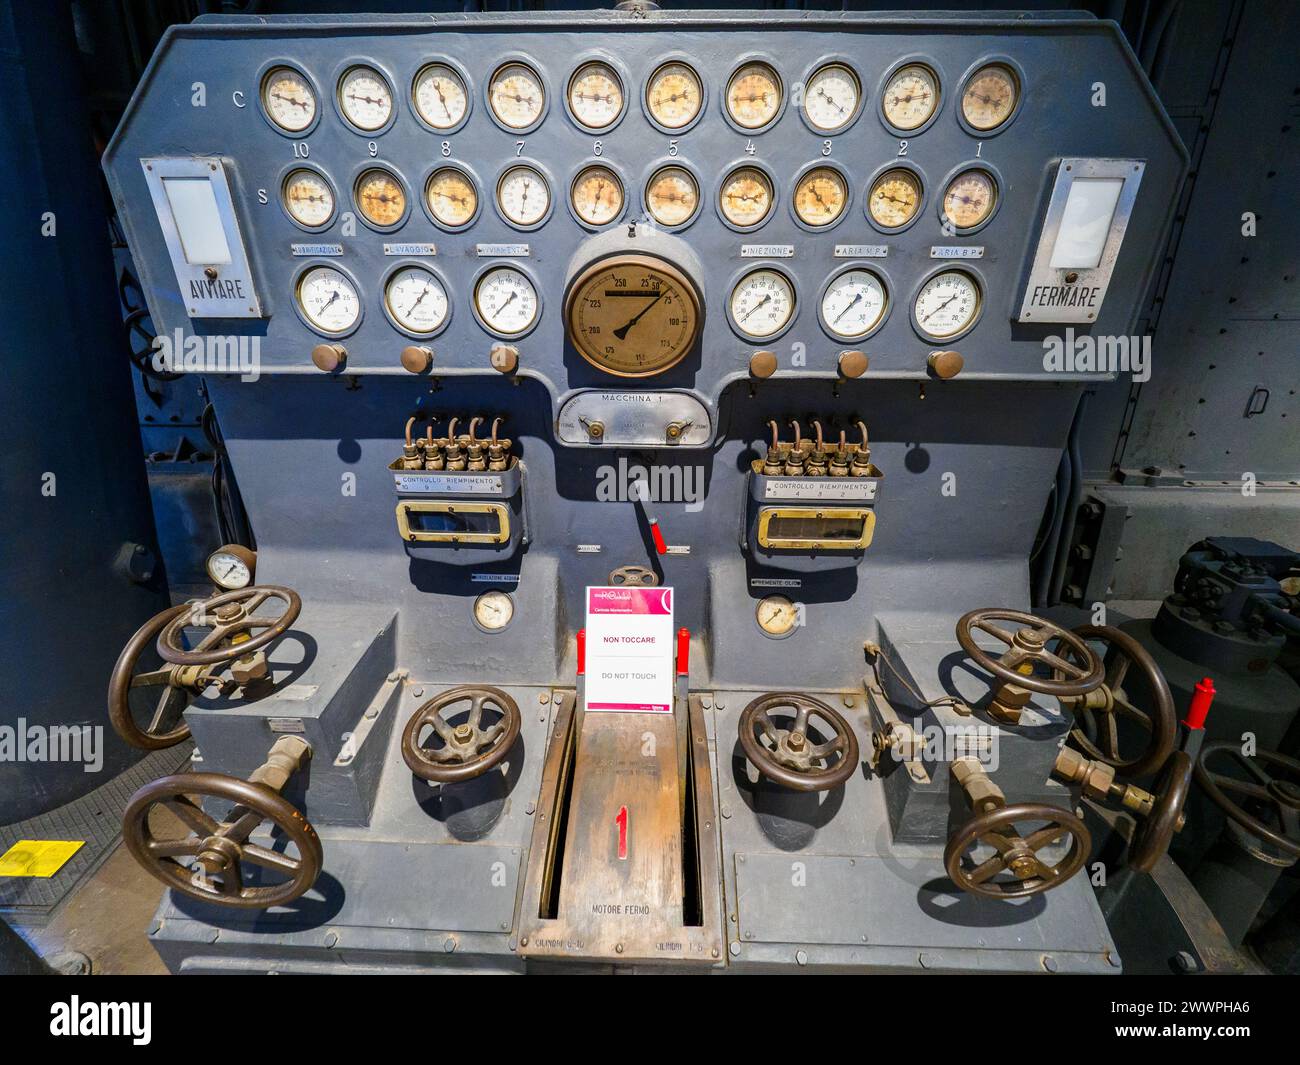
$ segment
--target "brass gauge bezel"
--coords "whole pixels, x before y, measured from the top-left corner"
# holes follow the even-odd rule
[[[318,233],[328,229],[334,222],[338,213],[338,193],[331,179],[317,166],[302,162],[296,162],[285,169],[280,180],[280,205],[286,216],[295,226],[307,232]],[[314,226],[302,221],[293,214],[288,202],[288,192],[291,180],[301,174],[311,174],[326,186],[332,199],[331,209],[327,220]]]
[[[395,123],[398,111],[398,99],[394,86],[394,80],[388,73],[372,60],[368,59],[348,60],[342,65],[335,79],[333,96],[336,113],[347,129],[353,133],[366,138],[376,138],[389,130]],[[358,124],[349,116],[343,102],[343,91],[345,79],[357,71],[367,72],[383,83],[388,95],[388,111],[384,122],[377,126],[369,128]]]
[[[756,627],[763,636],[770,639],[779,640],[788,638],[796,632],[800,626],[798,620],[798,605],[784,595],[775,594],[761,598],[756,605],[754,614]],[[793,617],[788,627],[783,629],[774,630],[765,625],[762,620],[763,607],[777,605],[789,608],[793,613]]]
[[[978,271],[968,264],[948,261],[940,264],[923,274],[914,287],[909,297],[908,317],[914,331],[927,342],[946,344],[966,336],[979,324],[987,304],[986,281]],[[937,335],[926,330],[918,321],[916,305],[922,290],[937,277],[949,273],[963,273],[973,284],[977,298],[976,308],[965,326],[956,332],[944,335]]]
[[[704,201],[703,190],[699,175],[692,166],[675,157],[668,157],[653,164],[642,186],[641,194],[644,211],[665,231],[674,232],[682,230],[688,227],[699,218]],[[670,224],[658,218],[650,204],[650,189],[654,182],[668,170],[679,170],[687,176],[694,187],[696,199],[694,209],[683,221]]]
[[[718,185],[714,199],[714,207],[721,221],[734,231],[744,233],[756,231],[772,219],[780,193],[774,175],[764,166],[754,161],[743,161],[726,168]],[[729,183],[738,175],[750,169],[760,176],[768,191],[768,200],[767,209],[760,219],[748,224],[737,222],[728,217],[723,202],[723,193]]]
[[[911,163],[900,160],[891,160],[878,168],[869,177],[866,186],[863,208],[868,223],[879,232],[887,234],[901,233],[915,224],[924,211],[927,194],[927,183],[921,169]],[[873,215],[871,209],[872,195],[877,185],[895,171],[904,171],[917,183],[918,195],[916,206],[908,219],[898,226],[886,226]]]
[[[926,131],[937,119],[942,110],[945,99],[942,76],[938,65],[932,57],[921,55],[911,55],[891,65],[880,80],[876,94],[877,104],[875,108],[877,116],[886,130],[901,140],[909,140]],[[925,120],[911,128],[898,127],[892,122],[886,112],[886,89],[894,78],[909,67],[920,67],[927,71],[933,81],[935,99],[931,110]]]
[[[341,264],[337,259],[313,259],[304,263],[296,272],[292,281],[293,304],[295,312],[304,325],[315,334],[331,339],[337,339],[352,335],[360,326],[365,316],[365,300],[363,289],[352,272]],[[308,275],[318,269],[327,269],[342,275],[349,283],[357,297],[357,316],[351,324],[338,331],[330,331],[313,322],[303,305],[301,295],[301,287]]]
[[[235,591],[256,585],[256,568],[257,552],[238,544],[224,544],[210,553],[205,561],[205,572],[214,585],[224,591]],[[223,554],[231,555],[247,569],[250,578],[246,583],[231,585],[218,578],[213,572],[214,559]]]
[[[708,86],[699,72],[699,65],[693,58],[679,54],[671,54],[659,58],[640,93],[642,110],[646,118],[655,128],[671,137],[679,136],[694,127],[702,118],[708,105]],[[693,115],[685,122],[677,126],[664,125],[655,114],[649,98],[649,93],[657,78],[664,69],[673,66],[682,66],[689,70],[694,80],[699,96],[699,101]]]
[[[955,111],[959,125],[970,135],[981,138],[996,136],[1004,132],[1015,120],[1022,110],[1025,97],[1026,81],[1024,72],[1020,65],[1008,56],[994,55],[980,58],[964,73],[959,83],[960,90],[956,98]],[[1015,98],[1012,110],[1000,123],[987,128],[982,128],[973,124],[966,115],[965,106],[966,92],[975,78],[986,70],[996,67],[1009,74],[1014,87]]]
[[[786,108],[788,94],[783,80],[772,58],[766,55],[755,54],[741,57],[731,70],[722,89],[720,104],[725,119],[732,128],[745,135],[758,134],[770,129],[780,120]],[[733,114],[731,104],[731,87],[741,72],[750,67],[763,67],[777,89],[778,97],[777,104],[770,117],[758,125],[753,126],[747,125]]]
[[[564,101],[566,114],[580,132],[590,135],[601,135],[606,134],[618,126],[628,112],[628,78],[619,64],[610,55],[598,54],[583,55],[578,61],[576,66],[565,82]],[[579,116],[572,104],[572,90],[575,81],[582,72],[594,66],[603,67],[610,71],[617,85],[620,96],[620,106],[616,115],[606,124],[598,126],[590,125]]]
[[[301,139],[312,133],[320,123],[322,110],[322,97],[317,83],[302,68],[291,62],[276,60],[266,64],[258,77],[258,92],[259,110],[263,118],[274,131],[283,136],[295,139]],[[271,115],[266,100],[266,90],[272,76],[283,71],[293,74],[306,85],[312,96],[314,108],[311,121],[300,130],[291,130],[279,124]]]
[[[512,594],[500,589],[491,589],[482,593],[474,599],[471,608],[471,621],[481,632],[491,635],[496,635],[506,630],[514,621],[517,611],[517,604]],[[507,618],[502,624],[495,626],[490,626],[482,622],[479,617],[480,605],[489,600],[497,600],[503,598],[509,605],[509,614]]]
[[[476,321],[488,334],[501,339],[513,341],[527,335],[536,329],[542,318],[543,312],[543,294],[538,282],[531,272],[515,261],[494,260],[489,262],[477,272],[470,288],[471,309]],[[484,281],[498,271],[514,273],[522,277],[532,289],[536,309],[529,322],[520,330],[513,332],[506,332],[489,323],[482,313],[480,303],[480,290]]]
[[[725,310],[728,323],[733,332],[745,342],[757,344],[769,344],[782,336],[793,327],[801,308],[801,300],[796,282],[787,269],[771,261],[757,260],[743,267],[731,278],[726,290]],[[734,298],[741,285],[754,275],[772,273],[783,279],[790,293],[791,306],[789,315],[783,324],[775,331],[760,335],[748,331],[733,315]]]
[[[541,164],[529,158],[520,157],[512,159],[499,173],[493,186],[493,205],[500,219],[511,227],[520,231],[529,232],[539,229],[551,218],[555,207],[555,184],[549,171],[543,168]],[[502,203],[501,190],[507,178],[516,171],[530,171],[540,179],[546,192],[547,200],[545,211],[533,222],[520,222],[511,218]]]
[[[628,186],[624,176],[620,170],[602,157],[593,157],[582,162],[569,183],[567,191],[567,205],[570,213],[577,223],[590,231],[598,231],[606,229],[619,223],[626,215],[628,206],[627,191]],[[596,170],[601,170],[612,176],[619,189],[619,203],[617,211],[609,220],[602,222],[594,221],[583,216],[576,202],[576,194],[579,182]]]
[[[410,81],[407,102],[415,118],[423,127],[436,135],[447,136],[460,130],[469,119],[474,107],[474,93],[471,80],[461,65],[444,56],[429,56],[419,66]],[[422,78],[429,69],[440,66],[451,72],[460,83],[465,99],[465,110],[459,120],[448,126],[439,126],[429,121],[421,111],[417,98],[417,88]]]
[[[824,161],[819,161],[805,165],[796,175],[792,183],[788,202],[793,220],[802,228],[809,232],[823,232],[831,230],[843,222],[849,214],[852,203],[852,187],[848,177],[840,166]],[[842,188],[842,201],[839,211],[831,220],[818,224],[807,220],[799,213],[798,200],[801,186],[815,175],[823,171],[834,175]]]
[[[409,259],[404,259],[397,262],[384,273],[380,288],[380,303],[385,316],[394,329],[411,339],[426,340],[438,336],[446,330],[453,316],[454,302],[451,291],[442,275],[426,263]],[[400,273],[408,270],[417,270],[429,275],[441,289],[446,303],[446,309],[439,324],[430,331],[424,332],[417,331],[402,323],[393,309],[390,298],[390,287]]]
[[[852,127],[860,117],[865,106],[867,96],[861,76],[855,66],[848,58],[839,56],[823,56],[811,66],[801,80],[803,88],[803,100],[797,109],[807,129],[819,137],[828,138],[842,135]],[[820,126],[812,118],[808,111],[809,87],[815,78],[827,71],[836,68],[844,70],[853,80],[856,91],[855,106],[847,118],[839,125],[831,129]]]
[[[411,210],[411,199],[410,186],[403,176],[389,164],[380,165],[367,160],[358,170],[351,184],[353,204],[357,215],[366,226],[378,232],[392,232],[402,227],[409,218]],[[398,220],[390,224],[379,223],[371,219],[361,205],[360,191],[363,181],[372,174],[383,174],[392,180],[400,188],[403,198],[403,211]]]
[[[492,73],[483,83],[486,110],[494,123],[500,128],[510,134],[519,135],[530,133],[538,128],[546,118],[550,105],[551,93],[537,63],[530,57],[523,55],[510,55],[505,57],[493,67]],[[493,88],[499,74],[511,66],[521,66],[527,68],[536,80],[542,91],[542,101],[536,118],[528,125],[519,127],[513,126],[500,117],[494,105],[492,96]]]
[[[960,164],[947,174],[943,180],[940,193],[935,197],[935,204],[940,224],[952,233],[963,236],[973,234],[988,226],[998,212],[1002,203],[1002,187],[999,173],[992,167],[980,160]],[[946,203],[950,191],[955,182],[970,173],[978,173],[989,181],[992,192],[993,201],[983,216],[974,224],[967,226],[959,226],[947,216]]]
[[[440,162],[430,170],[421,187],[421,205],[426,215],[435,226],[447,232],[461,232],[473,225],[480,217],[483,207],[483,193],[481,184],[476,173],[465,164],[458,162]],[[472,188],[475,199],[474,210],[465,222],[456,225],[439,218],[429,203],[429,190],[434,178],[445,171],[457,172]]]

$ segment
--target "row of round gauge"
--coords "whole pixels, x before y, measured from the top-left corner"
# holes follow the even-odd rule
[[[810,230],[829,229],[845,217],[850,201],[849,180],[838,167],[819,163],[804,170],[795,180],[791,204],[795,219]],[[994,214],[1000,193],[996,176],[984,166],[971,166],[949,178],[939,202],[940,221],[953,231],[965,235],[983,226]],[[773,177],[758,165],[742,165],[728,172],[718,188],[717,208],[722,218],[737,230],[750,231],[770,220],[777,197]],[[865,208],[868,219],[882,232],[900,232],[916,219],[925,191],[919,170],[895,164],[875,177],[868,188]],[[552,192],[546,176],[533,165],[517,164],[507,168],[496,182],[495,206],[502,219],[516,228],[532,230],[544,223],[552,211]],[[473,175],[460,165],[446,165],[435,170],[424,184],[424,205],[431,219],[447,231],[466,229],[478,215],[481,198]],[[702,201],[698,180],[687,166],[672,164],[656,170],[647,181],[643,199],[648,215],[665,228],[680,229],[695,219]],[[569,204],[577,220],[596,229],[616,222],[623,216],[626,196],[622,179],[611,165],[595,164],[581,168],[569,186]],[[407,219],[408,197],[403,181],[390,169],[376,165],[359,174],[352,191],[356,208],[369,226],[391,232]],[[281,193],[283,208],[301,227],[320,231],[331,224],[337,211],[334,187],[322,171],[302,165],[286,174]]]
[[[834,340],[857,342],[879,330],[890,308],[890,292],[883,275],[866,266],[849,266],[833,274],[823,286],[818,304],[821,325]],[[793,321],[797,304],[796,285],[783,270],[763,265],[744,274],[734,284],[726,305],[731,328],[747,340],[765,343],[783,334]],[[949,341],[971,330],[982,311],[983,297],[979,280],[969,269],[941,268],[924,281],[913,299],[912,323],[921,335],[933,341]],[[451,304],[445,284],[429,266],[408,262],[392,269],[383,283],[383,309],[390,322],[409,337],[430,338],[441,332],[450,320]],[[535,327],[542,312],[537,288],[528,273],[515,266],[495,265],[483,272],[474,284],[472,306],[476,318],[487,331],[506,340],[523,336]],[[320,264],[305,268],[295,286],[297,308],[305,323],[322,335],[335,338],[349,335],[361,323],[362,307],[358,286],[349,274],[336,266]]]
[[[902,137],[914,134],[930,123],[939,111],[943,88],[934,66],[919,60],[905,60],[889,70],[880,88],[879,115],[885,126]],[[847,128],[860,114],[865,97],[860,77],[847,62],[833,61],[822,64],[799,86],[800,109],[808,125],[819,134],[835,134]],[[979,66],[966,77],[960,96],[959,118],[968,130],[982,136],[1002,129],[1016,113],[1021,99],[1021,78],[1010,62],[994,61]],[[611,128],[624,116],[627,100],[623,77],[613,62],[593,60],[580,65],[569,78],[565,98],[569,114],[580,128],[597,134]],[[758,132],[772,125],[785,109],[786,88],[775,68],[764,61],[747,61],[730,75],[723,98],[727,120],[743,131]],[[645,84],[644,105],[649,120],[668,132],[682,132],[697,122],[705,103],[705,84],[694,67],[682,59],[660,64]],[[487,102],[494,121],[511,132],[527,132],[541,124],[547,109],[546,88],[536,69],[525,61],[508,61],[495,69],[487,85]],[[443,134],[457,130],[468,118],[471,104],[467,75],[449,61],[423,65],[411,83],[411,107],[428,128]],[[392,80],[374,66],[360,63],[346,68],[338,79],[335,99],[340,116],[358,133],[371,137],[386,130],[396,118]],[[301,135],[313,128],[319,117],[318,97],[309,78],[295,67],[279,65],[266,72],[260,92],[264,112],[274,126],[289,135]]]

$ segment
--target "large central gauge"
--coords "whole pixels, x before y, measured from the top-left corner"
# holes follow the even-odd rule
[[[696,286],[681,270],[656,254],[628,253],[600,259],[575,276],[566,296],[565,315],[570,340],[586,360],[606,372],[627,377],[643,377],[658,374],[677,364],[693,348],[701,326],[700,297]]]

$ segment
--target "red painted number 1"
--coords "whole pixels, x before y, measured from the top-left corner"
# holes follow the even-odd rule
[[[625,804],[620,809],[614,820],[618,828],[618,860],[626,860],[628,856],[628,811]]]

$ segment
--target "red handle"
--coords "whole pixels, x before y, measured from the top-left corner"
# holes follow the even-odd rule
[[[687,675],[689,671],[689,657],[690,635],[688,628],[683,627],[678,630],[677,637],[677,675]]]
[[[1212,703],[1216,694],[1213,679],[1209,677],[1205,677],[1195,685],[1194,693],[1186,716],[1182,723],[1192,730],[1198,730],[1202,729]]]
[[[586,635],[585,629],[578,631],[576,639],[577,667],[577,675],[584,675],[585,669]]]
[[[656,549],[659,555],[666,555],[668,549],[657,519],[651,517],[650,522],[650,528]]]

